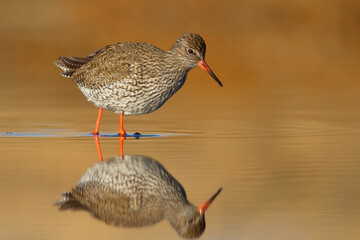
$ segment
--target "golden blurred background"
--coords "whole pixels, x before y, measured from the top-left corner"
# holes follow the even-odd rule
[[[38,1],[2,1],[1,16],[1,68],[3,75],[10,77],[16,73],[5,71],[8,67],[21,66],[22,71],[15,71],[19,74],[30,72],[40,76],[45,71],[55,71],[49,66],[46,70],[42,66],[50,65],[56,56],[85,55],[108,44],[121,41],[134,41],[151,43],[165,50],[169,48],[178,36],[186,32],[196,32],[203,36],[208,46],[208,59],[228,84],[248,85],[261,79],[261,84],[270,84],[281,79],[291,86],[293,82],[301,81],[305,87],[342,87],[340,79],[333,80],[334,75],[340,78],[344,73],[356,77],[360,46],[359,17],[360,2],[353,0],[339,1],[335,0],[325,1],[224,1],[220,3],[215,1],[108,1],[101,3],[97,1]],[[315,72],[319,75],[317,80],[307,77]],[[39,76],[37,81],[44,81]]]

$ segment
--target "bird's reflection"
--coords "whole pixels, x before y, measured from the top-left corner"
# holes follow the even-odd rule
[[[98,155],[99,162],[102,162],[103,160],[103,159],[100,143],[98,135],[94,136],[96,146]],[[126,139],[124,136],[119,136],[119,156],[122,157],[123,157],[123,144]]]
[[[205,203],[197,207],[188,201],[184,189],[178,181],[157,161],[147,156],[133,155],[125,155],[122,157],[115,157],[103,162],[97,163],[86,172],[79,181],[74,189],[68,192],[62,193],[62,197],[56,204],[61,210],[72,209],[84,209],[90,212],[96,217],[108,224],[112,224],[125,227],[138,227],[151,225],[165,219],[170,223],[180,236],[187,238],[195,238],[200,236],[205,229],[205,219],[204,215],[206,210],[222,189],[222,187]]]

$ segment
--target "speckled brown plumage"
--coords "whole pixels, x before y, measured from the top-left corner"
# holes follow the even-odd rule
[[[144,43],[125,42],[112,44],[91,54],[87,58],[71,57],[60,57],[60,61],[54,63],[65,72],[60,75],[73,79],[87,99],[98,107],[112,111],[116,113],[127,115],[136,115],[150,113],[162,106],[170,97],[182,87],[185,82],[187,74],[191,69],[199,65],[206,65],[205,61],[206,44],[199,34],[187,33],[178,38],[170,50],[166,52],[152,45]],[[218,83],[222,86],[220,82],[210,70],[206,70]]]
[[[205,228],[205,222],[204,211],[200,211],[192,204],[188,202],[185,191],[181,185],[159,162],[146,156],[134,156],[126,155],[122,158],[118,157],[113,158],[89,168],[76,185],[70,192],[66,192],[62,194],[63,197],[56,203],[61,210],[70,209],[85,209],[92,213],[93,215],[106,223],[126,227],[138,227],[152,225],[166,218],[175,229],[182,237],[189,238],[199,237],[203,232]]]

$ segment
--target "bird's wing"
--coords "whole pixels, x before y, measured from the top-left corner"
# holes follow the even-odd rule
[[[133,212],[137,211],[141,209],[142,202],[141,193],[134,192],[134,194],[127,194],[109,187],[104,187],[103,185],[96,182],[86,182],[86,183],[76,186],[76,188],[72,189],[72,194],[76,200],[89,209],[95,213],[99,211],[108,215],[111,215],[111,212],[122,213],[129,212]]]
[[[76,187],[72,192],[76,199],[82,204],[87,207],[96,206],[98,201],[107,202],[111,204],[115,202],[122,202],[118,204],[125,204],[129,211],[137,212],[144,206],[144,193],[142,183],[146,180],[140,177],[142,176],[132,175],[123,175],[116,169],[110,169],[112,170],[105,169],[100,174],[95,171],[84,175],[83,177],[78,183]],[[102,174],[107,171],[113,171],[111,175]],[[109,177],[114,176],[116,177]]]
[[[150,70],[149,64],[154,63],[151,61],[144,61],[144,55],[152,56],[160,53],[157,48],[139,43],[128,43],[117,43],[106,47],[95,52],[87,57],[91,59],[73,73],[72,78],[79,84],[87,88],[94,89],[105,84],[110,84],[115,82],[128,83],[136,86],[136,81],[146,78],[146,75]],[[150,52],[153,54],[145,54]]]

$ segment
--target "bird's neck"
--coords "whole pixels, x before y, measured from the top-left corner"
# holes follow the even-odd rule
[[[193,68],[189,66],[188,67],[188,62],[186,58],[181,57],[180,51],[184,51],[178,47],[175,47],[175,44],[170,50],[165,53],[165,60],[167,64],[167,66],[171,68],[172,69],[185,74]]]
[[[165,215],[165,219],[176,229],[177,229],[181,228],[184,223],[182,223],[182,219],[186,219],[186,217],[185,216],[189,213],[187,212],[196,211],[197,208],[192,204],[186,201],[175,205],[170,205],[166,208]]]
[[[181,54],[181,50],[182,50],[181,46],[179,39],[178,39],[168,51],[167,53],[173,54],[177,55],[175,54]]]

